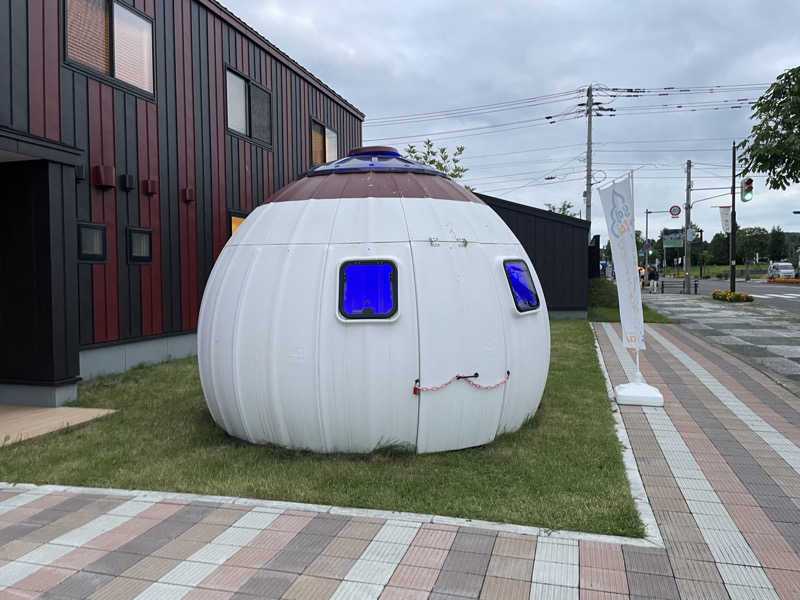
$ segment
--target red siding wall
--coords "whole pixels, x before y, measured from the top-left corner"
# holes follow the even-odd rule
[[[28,21],[29,59],[28,63],[29,95],[29,128],[31,134],[52,139],[57,141],[61,141],[60,104],[60,75],[59,30],[60,0],[28,0]]]
[[[103,189],[95,185],[93,180],[91,190],[91,214],[93,223],[106,223],[107,261],[103,264],[95,264],[93,270],[94,342],[102,342],[116,340],[119,336],[118,260],[117,237],[116,192],[115,188]],[[90,162],[93,171],[95,166],[115,166],[113,88],[90,79],[88,83],[89,126],[90,146]]]
[[[161,187],[156,184],[156,193],[152,195],[140,194],[140,226],[152,229],[152,263],[141,265],[141,289],[142,335],[146,336],[161,333],[163,329],[162,272],[162,255],[161,248],[162,238],[160,197],[158,191]],[[138,147],[140,185],[143,180],[159,181],[158,133],[157,112],[155,104],[138,99],[137,104]]]
[[[209,89],[211,152],[212,203],[213,227],[213,255],[216,260],[228,238],[225,167],[225,106],[224,99],[225,87],[223,61],[223,45],[222,22],[217,18],[209,17],[208,24]]]
[[[178,166],[180,197],[181,303],[182,328],[186,330],[195,329],[199,310],[198,287],[197,233],[197,201],[185,202],[186,194],[196,194],[195,169],[195,144],[191,23],[191,0],[174,0],[175,35],[178,145]]]

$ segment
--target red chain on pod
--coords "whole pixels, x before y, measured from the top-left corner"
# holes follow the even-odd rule
[[[441,390],[454,382],[458,380],[464,380],[476,389],[485,390],[491,390],[507,383],[510,377],[510,371],[507,370],[504,378],[496,383],[489,385],[482,385],[472,381],[472,379],[478,377],[478,373],[471,375],[455,375],[443,383],[435,386],[421,386],[419,378],[416,380],[413,388],[413,395],[419,395],[420,392],[435,391]]]

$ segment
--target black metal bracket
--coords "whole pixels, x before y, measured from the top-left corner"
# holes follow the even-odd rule
[[[457,380],[473,378],[478,378],[480,373],[476,372],[472,375],[457,375],[456,378]]]

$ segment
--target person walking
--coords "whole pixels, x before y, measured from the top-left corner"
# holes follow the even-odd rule
[[[650,288],[649,292],[652,294],[657,292],[657,283],[659,279],[659,274],[657,268],[654,266],[650,266],[647,276],[649,282]]]

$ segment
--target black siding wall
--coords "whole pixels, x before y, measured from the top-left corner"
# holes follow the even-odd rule
[[[27,383],[71,382],[78,371],[78,322],[74,317],[78,307],[77,281],[75,277],[77,246],[77,230],[72,217],[75,207],[74,167],[39,161],[0,164],[0,173],[6,192],[16,201],[5,203],[3,217],[0,221],[0,238],[4,244],[0,258],[0,325],[3,341],[0,345],[0,381]]]
[[[587,311],[588,293],[588,237],[590,222],[480,194],[476,194],[500,216],[520,241],[533,263],[542,286],[548,309],[552,311]]]

